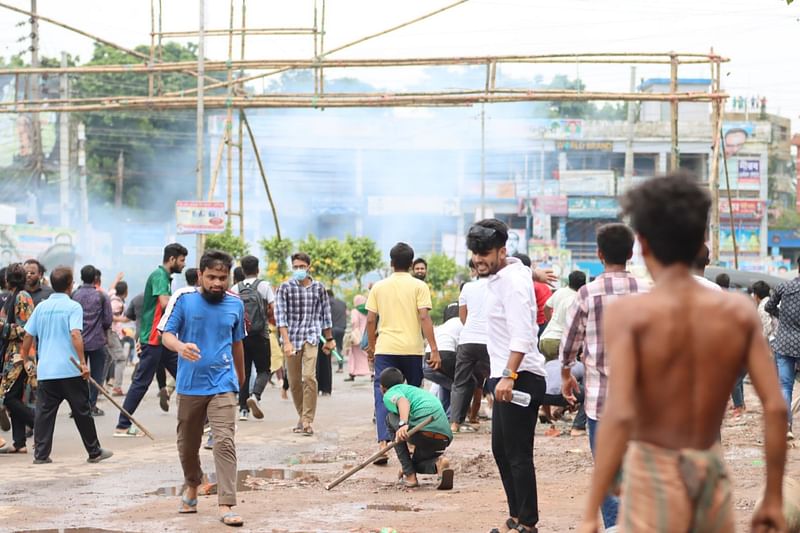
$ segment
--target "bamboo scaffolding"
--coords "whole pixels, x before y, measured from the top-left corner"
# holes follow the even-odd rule
[[[233,107],[227,106],[225,128],[227,137],[226,158],[226,177],[227,181],[226,192],[226,229],[232,232],[232,221],[233,211],[232,207],[233,169],[232,125],[233,115]],[[227,70],[227,80],[228,84],[227,93],[229,99],[233,98],[233,91],[234,87],[232,83],[233,77],[233,70],[230,66]],[[231,30],[228,34],[228,62],[231,62],[233,58],[233,39],[234,35]],[[230,0],[229,28],[233,30],[234,22],[234,0]]]
[[[309,59],[269,59],[218,61],[205,61],[206,71],[226,71],[230,68],[237,69],[277,69],[352,68],[422,66],[454,66],[485,65],[489,63],[503,64],[572,63],[579,61],[583,64],[672,64],[672,54],[664,54],[665,59],[643,59],[608,56],[607,60],[576,55],[570,57],[529,55],[433,57],[425,58],[386,58],[328,59],[320,56],[319,60]],[[196,62],[188,61],[177,62],[107,65],[64,67],[13,67],[0,69],[1,74],[95,74],[171,72],[184,72],[196,66]],[[728,62],[727,58],[715,59],[709,56],[701,60],[680,60],[681,54],[675,54],[677,64],[707,64],[714,61]]]
[[[311,35],[315,32],[314,28],[255,28],[251,29],[243,27],[241,28],[206,30],[204,32],[206,37],[214,37],[227,36],[231,32],[236,35],[258,35],[262,36],[267,35]],[[196,37],[199,32],[192,30],[187,31],[177,31],[155,32],[152,35],[159,35],[163,37]]]

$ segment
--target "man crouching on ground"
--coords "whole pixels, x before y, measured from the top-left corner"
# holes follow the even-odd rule
[[[604,328],[611,368],[607,408],[599,427],[595,472],[581,533],[598,531],[597,512],[622,463],[624,457],[619,532],[734,532],[734,516],[730,481],[724,463],[718,435],[730,393],[745,367],[765,410],[766,493],[752,521],[753,532],[784,532],[786,527],[782,513],[782,478],[786,456],[785,425],[787,408],[782,399],[775,370],[756,310],[746,295],[718,292],[704,287],[692,277],[691,265],[703,245],[711,202],[708,192],[688,175],[676,174],[655,178],[627,193],[623,206],[641,243],[642,256],[656,284],[650,293],[620,298],[606,309]]]
[[[386,422],[391,438],[399,443],[395,448],[397,456],[402,468],[398,476],[402,485],[411,488],[420,486],[416,474],[438,474],[439,478],[438,490],[452,490],[454,473],[443,453],[452,441],[453,437],[446,413],[437,397],[423,389],[405,384],[402,372],[398,368],[390,367],[380,373],[380,385],[383,396],[383,401],[388,411]],[[432,421],[421,430],[409,438],[408,432],[430,416],[434,417]],[[411,454],[407,443],[414,445],[414,454]]]
[[[238,401],[238,392],[244,377],[244,353],[242,341],[245,337],[244,308],[241,299],[227,291],[233,260],[228,254],[217,251],[206,251],[200,261],[200,287],[188,287],[175,294],[159,327],[163,333],[162,340],[164,347],[179,354],[176,385],[178,410],[177,445],[186,485],[179,510],[181,514],[197,513],[197,493],[203,474],[200,463],[199,454],[205,419],[209,421],[214,438],[213,453],[216,473],[220,519],[227,526],[243,526],[243,519],[231,509],[236,503],[237,462],[234,438]]]

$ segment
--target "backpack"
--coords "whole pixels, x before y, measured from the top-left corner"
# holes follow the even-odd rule
[[[239,296],[244,305],[246,321],[249,326],[247,332],[248,336],[256,333],[260,334],[267,330],[267,322],[264,301],[257,289],[262,280],[257,279],[252,284],[248,285],[241,281],[238,285]]]

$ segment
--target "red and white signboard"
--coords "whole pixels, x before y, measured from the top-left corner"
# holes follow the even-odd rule
[[[220,233],[224,231],[225,227],[225,203],[222,201],[176,201],[176,222],[178,234],[203,234]]]
[[[764,201],[757,199],[731,199],[730,206],[730,210],[727,198],[721,198],[719,206],[720,217],[725,218],[730,218],[731,211],[734,219],[762,219],[764,208]]]

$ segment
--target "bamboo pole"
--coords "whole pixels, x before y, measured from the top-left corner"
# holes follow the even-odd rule
[[[720,227],[719,206],[719,170],[720,148],[721,140],[717,132],[722,128],[721,105],[721,100],[714,100],[712,107],[713,111],[712,118],[712,147],[711,166],[709,178],[709,187],[711,198],[711,218],[709,231],[711,240],[710,260],[712,264],[718,264],[719,260],[719,231]],[[718,64],[711,63],[713,85],[711,90],[716,93],[720,87],[719,68]]]
[[[239,108],[238,117],[238,140],[239,194],[239,232],[242,239],[244,238],[244,174],[243,151],[244,147],[243,140],[243,125],[242,116],[243,112]],[[241,35],[240,50],[240,56],[243,61],[245,58],[245,51],[246,35],[244,30]],[[242,29],[246,28],[246,0],[242,0]],[[243,84],[239,86],[239,92],[244,94],[244,87]],[[243,78],[243,69],[239,73],[239,78]]]
[[[730,228],[733,247],[734,259],[734,268],[738,270],[738,248],[735,230],[735,223],[732,203],[732,199],[729,176],[727,165],[727,155],[725,150],[723,148],[722,152],[726,183],[726,187],[728,206],[728,211]],[[722,135],[722,128],[720,128],[719,133],[721,141],[724,139]]]
[[[150,0],[151,29],[150,53],[149,58],[150,64],[154,64],[155,54],[155,13],[154,0]],[[148,73],[148,97],[154,97],[154,73]]]
[[[232,219],[233,207],[232,203],[233,193],[233,163],[232,131],[233,109],[232,105],[227,105],[225,126],[227,142],[226,155],[226,228],[232,232]],[[227,70],[227,79],[228,83],[227,90],[228,98],[233,98],[233,71],[231,66]],[[230,63],[233,59],[233,32],[229,32],[228,37],[228,62]],[[229,28],[233,29],[234,21],[234,0],[230,0]]]
[[[230,98],[226,96],[205,96],[206,107],[218,109],[229,106],[248,108],[273,108],[278,107],[309,108],[332,107],[389,107],[435,105],[473,105],[478,104],[561,100],[566,101],[667,101],[710,102],[728,97],[722,93],[679,93],[675,95],[667,94],[584,92],[573,91],[557,92],[546,92],[497,90],[488,92],[482,90],[466,92],[452,92],[448,91],[410,94],[402,93],[388,94],[372,93],[329,93],[318,97],[312,94],[294,94],[290,95],[276,94],[237,96]],[[16,111],[10,103],[0,106],[0,113],[25,112],[79,112],[125,110],[185,109],[195,107],[198,98],[193,97],[159,97],[134,99],[122,97],[110,97],[99,103],[76,104],[67,102],[61,105],[26,106],[24,101],[18,102]]]
[[[313,28],[257,28],[249,29],[244,26],[241,28],[206,30],[206,37],[215,37],[226,36],[231,32],[237,35],[259,35],[263,36],[270,35],[311,35],[315,32]],[[179,31],[155,32],[154,35],[160,35],[163,37],[196,37],[197,32],[192,30],[187,31]]]
[[[678,115],[679,109],[677,100],[673,99],[670,102],[671,147],[670,164],[670,170],[674,172],[678,170],[679,166],[678,126]],[[675,54],[671,54],[670,65],[670,93],[675,94],[678,88],[678,59]]]
[[[313,59],[268,59],[221,61],[206,61],[206,71],[224,71],[229,68],[262,69],[310,69],[320,66],[327,68],[364,68],[410,66],[484,65],[489,62],[518,64],[537,63],[574,63],[576,58],[564,59],[530,55],[508,55],[504,56],[458,56],[419,58],[402,58],[328,59],[321,57],[317,62]],[[184,72],[192,68],[196,62],[187,61],[167,62],[151,65],[146,64],[88,65],[63,68],[59,67],[13,67],[0,69],[5,74],[94,74],[169,72]],[[589,64],[635,64],[639,63],[672,64],[671,59],[638,60],[634,59],[583,59],[580,63]],[[709,64],[708,60],[678,62],[678,64]]]
[[[214,196],[218,180],[219,171],[220,171],[223,153],[224,148],[228,142],[227,134],[227,130],[225,130],[222,135],[215,159],[215,163],[212,170],[210,186],[208,194],[208,201],[212,201]]]
[[[321,24],[320,45],[320,52],[323,57],[326,55],[324,51],[325,22],[326,14],[326,0],[322,0]],[[319,92],[324,95],[324,69],[320,66],[319,73]]]
[[[251,142],[267,196],[272,212],[274,222],[276,231],[276,235],[279,241],[281,240],[280,226],[279,225],[277,212],[271,192],[255,138],[244,111],[240,111],[242,120],[247,130],[249,138]]]
[[[161,31],[163,19],[163,7],[162,0],[158,0],[159,9],[158,20],[158,25],[159,31]],[[163,62],[163,53],[162,38],[160,34],[158,37],[158,61],[159,63]],[[164,89],[163,82],[163,78],[160,74],[158,77],[158,94],[161,95]],[[207,79],[212,79],[214,78],[207,77]]]
[[[313,42],[314,52],[313,56],[315,65],[320,61],[318,45],[319,47],[319,35],[317,29],[318,14],[317,11],[317,0],[314,0],[313,5],[313,16],[314,38]],[[314,94],[318,96],[319,90],[319,69],[315,66],[313,70],[314,76]]]

